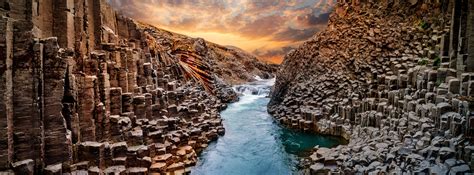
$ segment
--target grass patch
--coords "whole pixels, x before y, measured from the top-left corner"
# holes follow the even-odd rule
[[[426,59],[422,59],[418,61],[418,65],[428,65],[429,61]]]

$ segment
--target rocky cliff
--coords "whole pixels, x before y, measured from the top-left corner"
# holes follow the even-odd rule
[[[432,47],[437,43],[430,37],[434,32],[443,33],[442,21],[444,17],[439,12],[435,16],[432,11],[418,11],[419,8],[409,8],[399,4],[385,5],[381,2],[373,4],[374,8],[367,5],[357,5],[351,3],[339,4],[331,15],[327,29],[318,33],[311,39],[298,48],[287,54],[280,68],[270,104],[270,107],[281,104],[300,103],[310,104],[314,106],[322,106],[326,101],[340,97],[348,97],[352,95],[365,93],[370,90],[369,85],[375,80],[376,76],[391,71],[390,59],[412,56],[412,59],[420,59],[426,57],[434,57],[436,53],[428,53],[423,46]],[[422,23],[433,26],[426,30],[421,27]],[[297,97],[311,99],[308,101],[290,98]],[[336,104],[332,102],[326,104]]]
[[[0,91],[0,173],[37,174],[87,173],[92,174],[138,174],[171,172],[184,173],[185,169],[196,162],[196,153],[206,147],[207,143],[225,132],[218,112],[225,107],[225,102],[235,100],[236,95],[227,85],[252,80],[254,76],[270,77],[274,67],[260,63],[252,56],[237,50],[162,30],[119,15],[103,0],[1,0],[0,5]]]
[[[277,75],[276,85],[272,91],[271,100],[268,111],[283,125],[304,131],[341,136],[349,140],[349,144],[330,149],[322,148],[315,148],[314,153],[302,162],[302,166],[306,167],[306,173],[326,173],[330,172],[347,174],[360,173],[434,173],[438,174],[471,172],[472,158],[472,143],[474,115],[474,63],[473,36],[474,4],[468,0],[450,1],[418,1],[388,0],[378,1],[340,0],[331,15],[327,29],[319,33],[286,56]]]

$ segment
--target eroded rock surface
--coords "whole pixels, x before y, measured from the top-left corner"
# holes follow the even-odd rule
[[[61,174],[65,173],[80,174],[118,174],[183,173],[196,162],[198,152],[207,147],[208,143],[225,133],[219,114],[228,102],[235,100],[237,95],[229,89],[229,84],[252,80],[256,76],[271,76],[274,66],[259,63],[254,57],[236,49],[223,47],[200,39],[191,38],[159,29],[133,20],[118,14],[103,0],[2,0],[0,4],[0,89],[0,172],[26,174]]]
[[[471,1],[354,1],[341,0],[330,17],[330,21],[326,30],[316,34],[313,38],[287,55],[277,75],[276,85],[272,91],[271,100],[268,111],[284,126],[301,130],[339,136],[349,139],[349,144],[331,148],[315,148],[312,155],[301,162],[307,174],[332,173],[352,174],[356,173],[367,174],[390,173],[462,174],[472,172],[473,164],[472,144],[474,111],[474,65],[472,61],[474,50],[469,48],[474,44],[470,39],[473,33],[474,7]]]

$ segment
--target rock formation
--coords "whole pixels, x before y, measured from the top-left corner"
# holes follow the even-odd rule
[[[236,99],[236,94],[229,88],[229,84],[251,80],[254,76],[269,77],[274,67],[258,62],[255,57],[245,54],[238,50],[162,30],[133,20],[118,14],[103,0],[0,0],[0,94],[0,173],[33,174],[61,174],[65,173],[82,174],[144,174],[148,173],[183,172],[196,162],[196,153],[206,147],[208,142],[225,133],[218,112],[226,107],[225,103]]]
[[[474,1],[462,0],[451,1],[427,0],[422,1],[386,0],[381,1],[361,0],[339,0],[326,30],[319,33],[286,56],[277,75],[276,85],[272,91],[269,111],[282,125],[301,130],[344,137],[349,140],[349,144],[330,149],[324,148],[315,148],[312,155],[302,161],[301,165],[306,168],[305,173],[316,174],[320,173],[361,174],[393,173],[458,174],[469,173],[474,166],[472,139],[474,135],[474,52],[473,48],[474,44]]]

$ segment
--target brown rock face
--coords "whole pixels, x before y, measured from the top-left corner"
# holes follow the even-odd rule
[[[284,117],[285,112],[291,111],[297,114],[302,113],[297,106],[313,106],[326,115],[333,113],[336,105],[345,99],[360,98],[380,92],[377,86],[388,77],[407,74],[406,70],[422,62],[437,59],[438,36],[446,33],[444,28],[449,18],[438,8],[441,4],[435,3],[429,5],[435,9],[422,14],[422,7],[427,4],[418,3],[413,5],[405,1],[383,1],[377,2],[341,1],[331,16],[326,30],[316,34],[313,38],[288,54],[285,59],[278,74],[269,107],[270,112]],[[393,81],[391,86],[395,87]],[[282,108],[292,108],[287,110]]]
[[[234,92],[229,90],[228,83],[238,83],[251,80],[255,75],[269,78],[275,68],[257,61],[254,57],[236,49],[223,47],[215,44],[162,30],[119,15],[103,0],[2,0],[0,4],[0,96],[0,171],[14,171],[19,174],[59,174],[68,172],[99,174],[105,173],[136,174],[181,171],[197,162],[196,153],[206,147],[208,142],[224,132],[219,114],[227,102],[237,98]],[[195,76],[190,76],[190,70],[195,71]],[[164,155],[170,155],[163,161]]]

